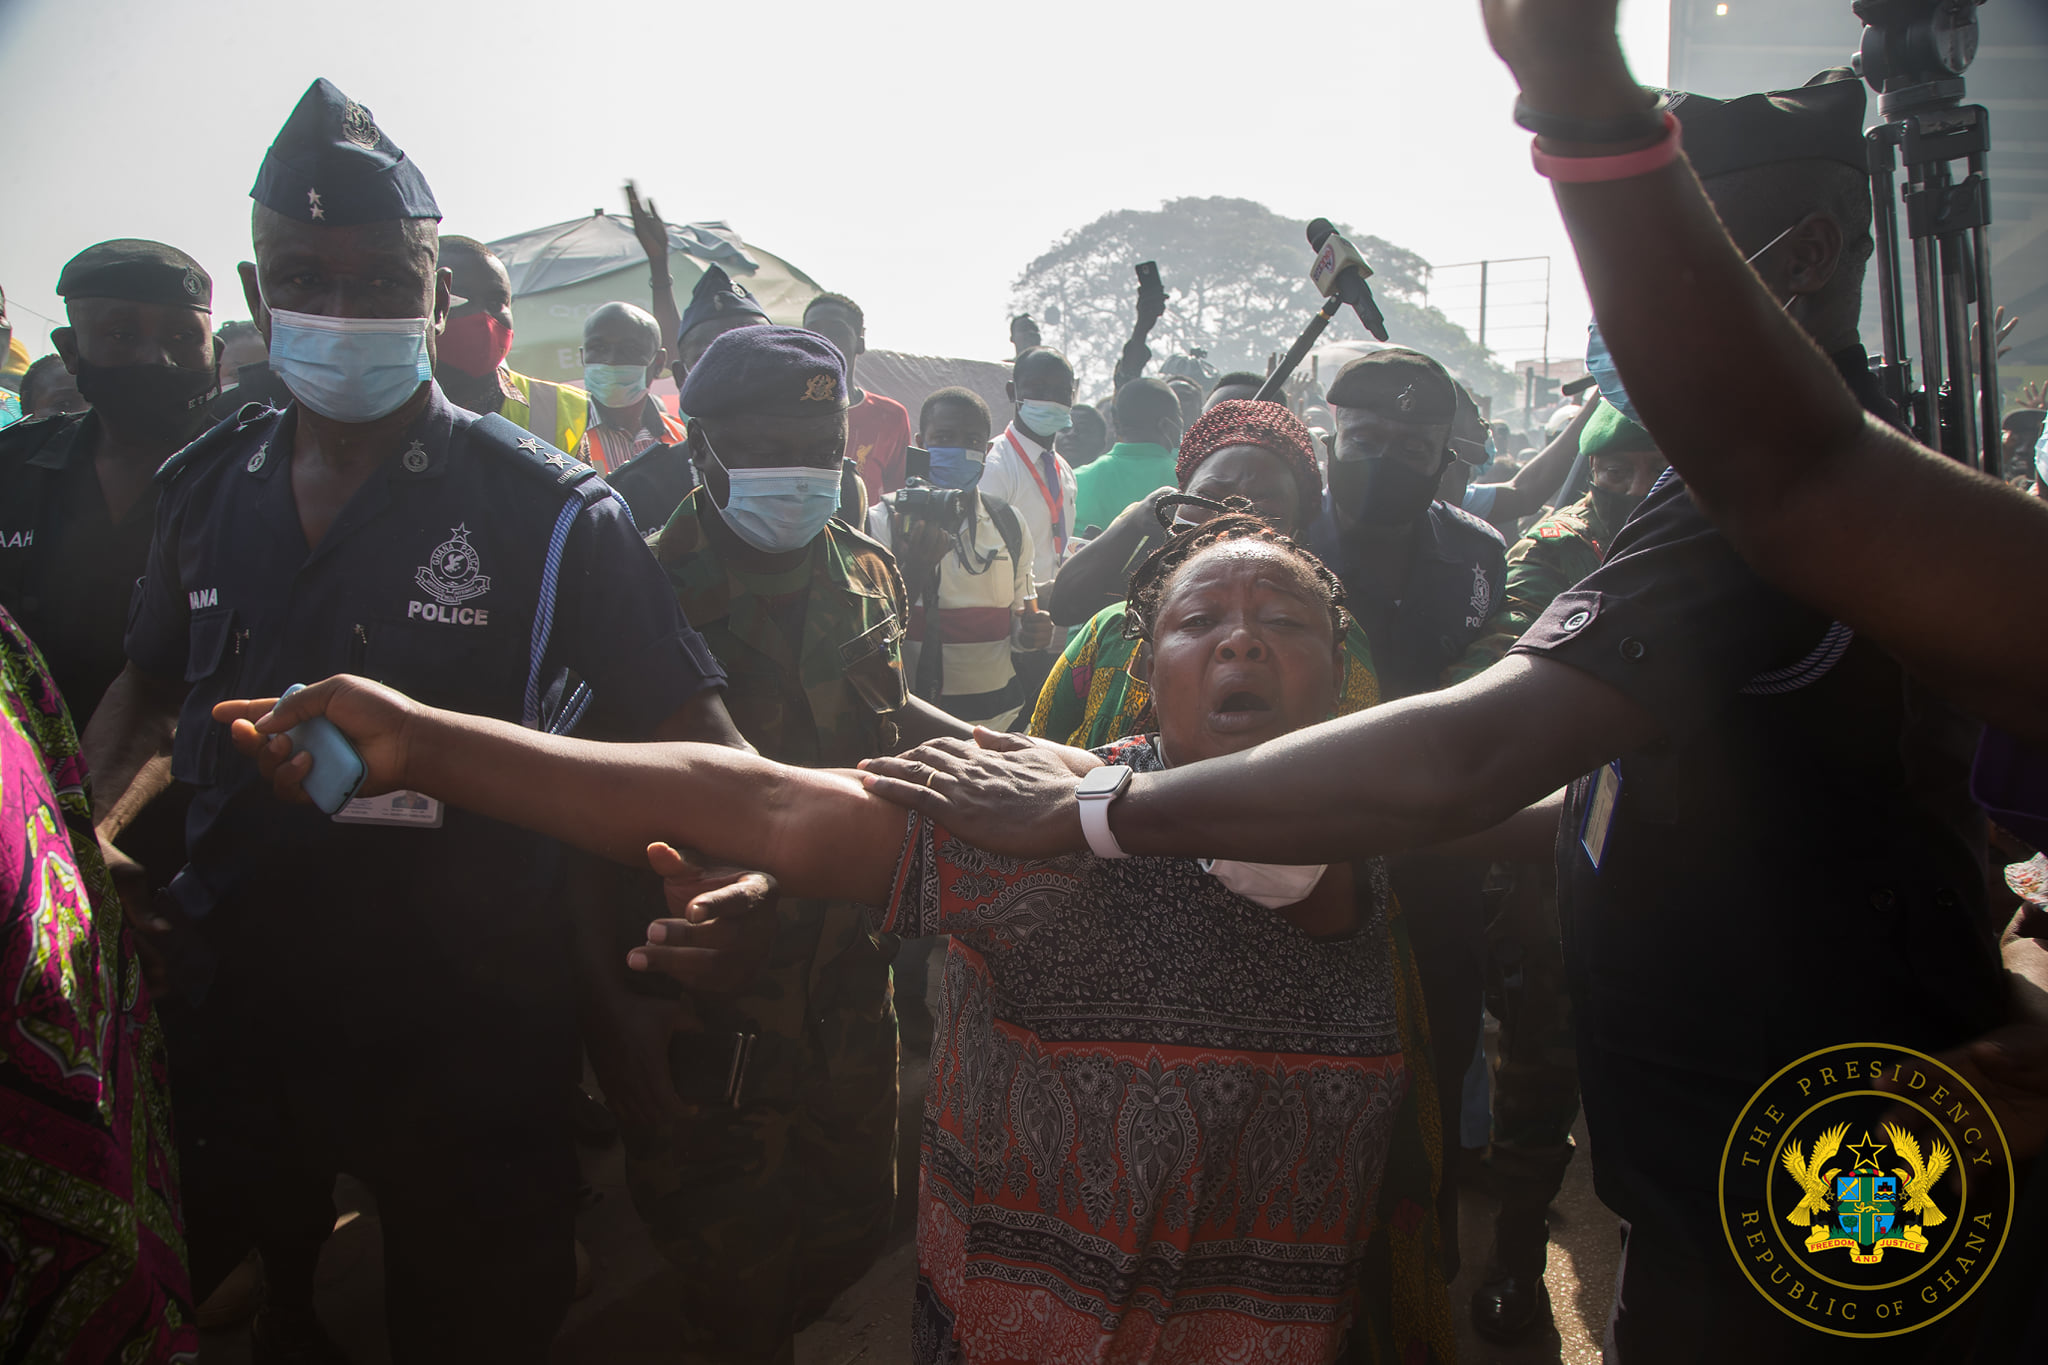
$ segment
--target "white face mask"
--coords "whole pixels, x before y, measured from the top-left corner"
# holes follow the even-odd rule
[[[1306,865],[1290,865],[1212,860],[1204,859],[1199,864],[1205,872],[1215,877],[1230,891],[1271,909],[1277,909],[1303,901],[1315,890],[1327,868],[1328,864]]]

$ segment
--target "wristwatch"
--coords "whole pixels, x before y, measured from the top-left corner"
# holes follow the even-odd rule
[[[1094,769],[1084,777],[1076,791],[1082,828],[1094,855],[1103,858],[1123,858],[1128,856],[1118,844],[1110,828],[1108,814],[1110,805],[1127,790],[1132,777],[1132,769],[1126,765],[1107,765]]]

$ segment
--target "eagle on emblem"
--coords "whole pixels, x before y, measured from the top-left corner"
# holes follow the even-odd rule
[[[1834,1179],[1840,1172],[1839,1166],[1822,1171],[1823,1166],[1840,1150],[1848,1128],[1846,1123],[1824,1131],[1816,1140],[1810,1161],[1797,1141],[1788,1142],[1781,1156],[1782,1164],[1803,1189],[1803,1197],[1787,1216],[1787,1221],[1800,1226],[1810,1226],[1815,1213],[1826,1215]]]
[[[1947,1215],[1932,1202],[1931,1191],[1949,1168],[1953,1158],[1947,1146],[1938,1140],[1932,1141],[1924,1160],[1918,1142],[1908,1131],[1888,1122],[1882,1127],[1895,1150],[1912,1168],[1910,1173],[1901,1167],[1893,1170],[1903,1183],[1907,1197],[1902,1206],[1902,1213],[1907,1215],[1920,1214],[1924,1226],[1932,1226],[1946,1220]]]

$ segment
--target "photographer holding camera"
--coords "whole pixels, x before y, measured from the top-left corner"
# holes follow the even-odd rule
[[[912,604],[905,662],[915,694],[964,721],[1006,730],[1026,701],[1010,653],[1042,651],[1052,643],[1052,618],[1038,609],[1032,572],[1034,549],[1029,531],[1009,504],[977,492],[992,422],[985,403],[969,389],[940,389],[924,400],[916,443],[930,458],[924,474],[917,473],[918,452],[912,451],[908,486],[884,498],[869,514],[869,533],[896,554]],[[940,649],[923,648],[936,640]]]

